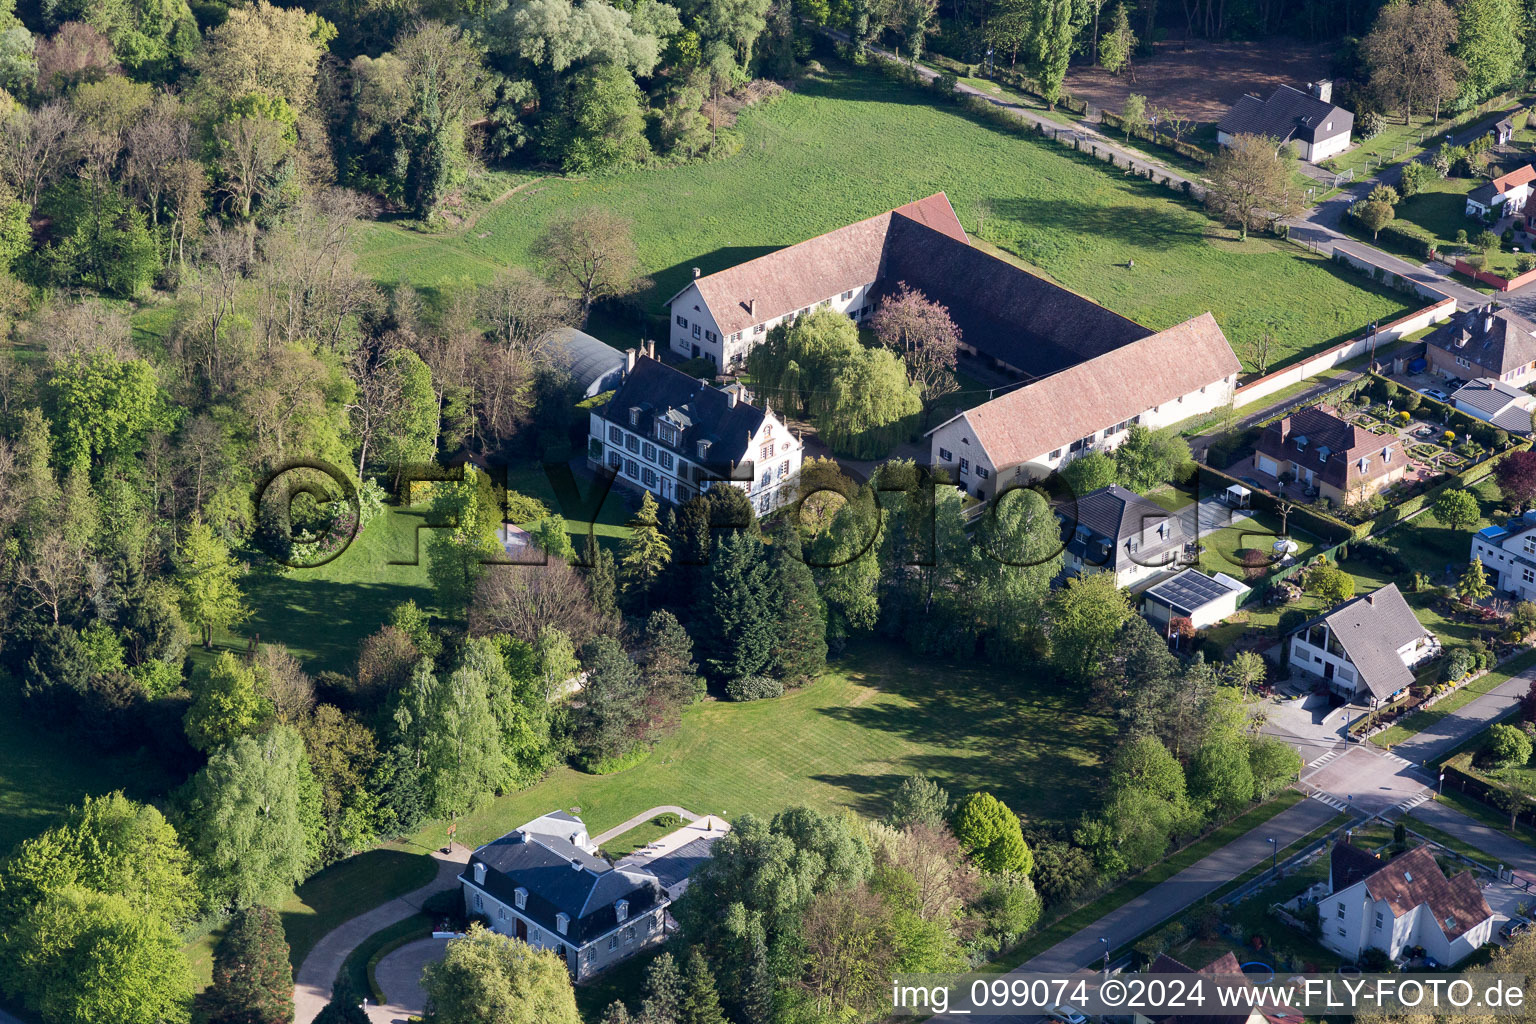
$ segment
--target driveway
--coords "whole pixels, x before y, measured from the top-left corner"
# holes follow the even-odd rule
[[[1310,692],[1312,679],[1303,676],[1302,684],[1307,690],[1297,700],[1274,702],[1261,705],[1266,719],[1262,732],[1290,743],[1302,756],[1303,761],[1311,764],[1344,743],[1345,730],[1351,715],[1349,709],[1335,705],[1328,695]]]
[[[295,1024],[310,1024],[329,1001],[335,981],[348,955],[362,942],[374,934],[417,913],[426,899],[438,891],[454,887],[472,851],[467,847],[454,844],[449,855],[435,849],[431,854],[438,863],[438,872],[433,881],[419,889],[378,906],[345,922],[325,935],[308,954],[295,975]]]
[[[413,1017],[421,1017],[425,1010],[427,998],[421,983],[422,973],[426,966],[442,959],[447,945],[451,940],[428,938],[409,943],[391,952],[381,959],[375,969],[375,980],[388,1001],[384,1006],[367,1006],[368,1019],[375,1024],[403,1024]]]

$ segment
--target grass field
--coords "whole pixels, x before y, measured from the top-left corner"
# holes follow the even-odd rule
[[[654,805],[673,804],[731,819],[747,811],[767,815],[795,803],[881,816],[902,779],[911,774],[929,774],[958,797],[973,790],[988,789],[1033,823],[1071,819],[1091,804],[1098,780],[1098,766],[1116,735],[1113,723],[1091,710],[1085,698],[1031,675],[924,659],[868,640],[858,644],[817,682],[777,700],[747,703],[707,702],[686,711],[681,727],[638,766],[612,775],[594,776],[561,767],[534,788],[498,799],[490,807],[459,820],[458,841],[474,846],[501,835],[543,812],[576,806],[594,835]],[[417,846],[441,845],[441,827],[435,823],[417,834]]]
[[[408,281],[424,289],[483,278],[510,263],[536,263],[534,245],[542,229],[557,212],[596,204],[632,218],[642,267],[654,282],[644,297],[652,314],[689,279],[692,266],[709,273],[939,190],[946,190],[968,231],[985,211],[982,235],[1054,279],[1152,327],[1163,328],[1211,309],[1238,350],[1267,327],[1282,338],[1284,359],[1325,347],[1376,319],[1396,317],[1409,307],[1401,296],[1371,287],[1364,279],[1275,239],[1240,241],[1164,188],[1114,172],[1092,158],[979,121],[921,90],[836,66],[799,84],[795,92],[742,114],[743,151],[730,159],[586,179],[548,178],[531,184],[481,214],[472,229],[427,234],[400,223],[371,223],[361,239],[362,267],[383,282]],[[642,324],[595,323],[592,328],[616,344],[629,345]]]
[[[85,750],[58,734],[38,729],[30,714],[16,707],[8,695],[0,704],[0,856],[8,854],[17,843],[51,827],[68,807],[79,803],[85,795],[98,796],[120,788],[135,799],[146,800],[164,793],[175,781],[151,762],[132,757],[116,757]]]
[[[436,862],[422,849],[403,843],[393,843],[352,857],[320,872],[302,884],[292,898],[280,908],[285,931],[290,947],[290,961],[296,968],[317,942],[338,924],[375,906],[428,884],[437,872]]]

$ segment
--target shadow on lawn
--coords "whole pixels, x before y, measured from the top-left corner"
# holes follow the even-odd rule
[[[422,606],[430,606],[434,596],[428,587],[394,583],[336,582],[297,579],[273,574],[251,576],[246,586],[247,599],[255,614],[240,627],[240,635],[270,643],[283,643],[300,656],[311,670],[347,671],[351,668],[362,640],[383,625],[396,605],[412,599]]]
[[[1210,223],[1201,215],[1174,202],[1141,205],[1115,204],[1092,204],[1058,198],[1044,199],[1024,198],[1020,199],[996,199],[993,223],[1011,221],[1033,232],[1044,231],[1066,234],[1091,234],[1113,239],[1125,247],[1163,252],[1179,247],[1205,245]],[[1128,191],[1140,192],[1130,178],[1123,187]],[[1163,199],[1170,198],[1165,187],[1150,186],[1161,190]],[[1007,226],[1000,229],[1007,234]]]
[[[324,935],[356,914],[427,885],[437,874],[437,862],[419,852],[399,849],[379,848],[357,854],[323,870],[304,882],[295,893],[303,910],[291,903],[280,912],[290,945],[291,961],[296,968]]]
[[[929,776],[950,790],[952,799],[983,788],[992,792],[1029,820],[1044,821],[1072,817],[1087,804],[1116,734],[1112,723],[1089,709],[1084,701],[1052,682],[1022,683],[1022,673],[983,670],[932,661],[915,667],[910,662],[863,681],[904,697],[912,705],[887,703],[823,708],[820,713],[923,746],[921,751],[905,759],[901,773],[848,773],[815,777],[852,795],[849,803],[864,815],[883,816],[902,780],[908,773]]]

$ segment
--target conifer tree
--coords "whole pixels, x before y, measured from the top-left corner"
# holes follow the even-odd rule
[[[632,607],[649,608],[651,587],[672,559],[670,543],[660,529],[657,503],[650,493],[646,491],[639,511],[631,524],[632,532],[620,561],[625,597]]]
[[[653,960],[647,968],[645,990],[641,1015],[647,1022],[654,1021],[658,1024],[682,1024],[680,1015],[685,994],[683,977],[677,966],[675,959],[670,952],[663,952]]]
[[[744,1024],[774,1024],[774,983],[768,960],[766,945],[761,935],[754,933],[750,940],[745,971],[743,972],[740,1011]]]
[[[693,655],[693,641],[672,612],[662,610],[652,612],[645,625],[639,659],[643,667],[646,686],[654,702],[666,708],[670,719],[678,711],[702,698],[705,691],[703,680],[699,677]]]
[[[1480,558],[1475,557],[1459,579],[1456,585],[1457,594],[1467,603],[1473,603],[1489,597],[1493,592]]]
[[[768,570],[761,540],[750,532],[741,531],[720,540],[715,544],[697,617],[706,650],[704,662],[708,672],[722,681],[761,674],[773,659],[774,631]]]
[[[608,620],[617,615],[617,585],[614,555],[597,542],[595,535],[589,535],[586,542],[583,563],[586,567],[586,579],[592,602],[598,613]]]
[[[800,556],[799,536],[793,528],[776,531],[770,563],[772,593],[771,606],[777,615],[772,673],[789,685],[799,685],[815,679],[825,668],[827,651],[825,610],[812,573]]]
[[[633,1019],[629,1013],[624,1003],[620,1001],[615,1001],[608,1006],[600,1024],[631,1024]]]
[[[288,944],[278,916],[270,907],[255,905],[241,912],[220,942],[215,954],[213,985],[210,997],[213,1007],[209,1020],[214,1024],[290,1024],[294,1019],[293,983]]]
[[[677,1020],[679,1024],[727,1024],[721,1008],[715,978],[706,959],[698,947],[692,947],[689,952],[685,968],[683,1000]]]
[[[324,1007],[315,1019],[314,1024],[369,1024],[369,1018],[360,1005],[361,1000],[344,971],[334,985],[331,1001]]]

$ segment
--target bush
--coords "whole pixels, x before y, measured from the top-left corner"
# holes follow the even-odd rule
[[[1373,396],[1383,403],[1396,399],[1400,389],[1396,383],[1384,377],[1377,377],[1372,390]]]
[[[672,812],[668,812],[657,816],[652,819],[652,823],[658,827],[669,828],[676,828],[682,824],[682,820],[680,816]]]
[[[1532,742],[1518,727],[1497,723],[1490,727],[1488,740],[1483,751],[1486,764],[1496,770],[1522,766],[1529,762],[1532,752]]]
[[[1398,403],[1401,409],[1410,413],[1417,411],[1420,407],[1422,403],[1422,397],[1417,391],[1406,391],[1402,396]]]
[[[1454,648],[1447,656],[1442,668],[1442,680],[1449,683],[1458,682],[1473,670],[1473,658],[1471,652],[1464,648]]]
[[[1360,141],[1366,141],[1376,136],[1384,129],[1385,119],[1381,113],[1369,109],[1360,112],[1355,122],[1355,134]]]
[[[759,675],[752,675],[736,678],[728,681],[725,688],[728,697],[734,701],[748,701],[781,697],[784,691],[783,683],[779,680]]]

